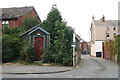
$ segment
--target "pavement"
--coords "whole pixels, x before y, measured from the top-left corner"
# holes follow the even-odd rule
[[[2,74],[43,74],[56,73],[64,72],[73,70],[73,67],[67,67],[53,66],[44,66],[30,65],[3,65],[2,68]]]

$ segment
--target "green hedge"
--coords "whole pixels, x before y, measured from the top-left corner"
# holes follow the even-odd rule
[[[118,56],[118,62],[120,62],[120,35],[116,35],[118,36],[115,36],[115,42],[116,52]]]

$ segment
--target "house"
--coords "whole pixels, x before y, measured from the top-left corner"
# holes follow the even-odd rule
[[[47,47],[48,45],[49,47],[50,39],[50,33],[41,28],[41,24],[38,25],[28,30],[24,33],[20,35],[20,37],[26,40],[28,40],[29,44],[30,44],[35,47],[36,57],[35,55],[35,60],[38,61],[41,59],[41,56],[44,52]]]
[[[0,11],[2,14],[2,20],[1,18],[0,22],[2,22],[2,26],[4,27],[5,26],[9,26],[13,28],[13,27],[22,26],[23,24],[24,19],[27,17],[28,18],[33,17],[37,17],[38,15],[34,7],[32,6],[26,7],[28,6],[24,7],[20,7],[6,8],[1,8]],[[39,22],[41,22],[40,18],[39,17]]]
[[[103,17],[99,20],[94,20],[94,15],[92,19],[90,31],[91,31],[91,42],[90,40],[91,48],[91,55],[94,56],[99,57],[103,57],[103,48],[102,50],[103,46],[104,45],[102,45],[104,41],[109,40],[114,40],[114,36],[118,34],[118,20],[105,20],[105,16],[103,14]]]

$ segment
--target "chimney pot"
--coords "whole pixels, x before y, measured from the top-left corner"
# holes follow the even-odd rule
[[[101,20],[103,21],[101,22],[105,22],[105,17],[104,14]]]
[[[94,16],[93,14],[92,20],[94,20]]]

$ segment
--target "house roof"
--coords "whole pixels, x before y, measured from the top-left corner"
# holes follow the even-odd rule
[[[105,22],[103,22],[100,20],[95,20],[93,21],[97,28],[97,26],[105,26],[109,27],[114,26],[118,26],[118,20],[105,20]]]
[[[1,9],[2,13],[1,11],[2,15],[2,19],[8,19],[15,18],[13,19],[18,18],[22,16],[30,11],[35,7],[31,6],[29,7],[20,7],[6,8],[1,8],[2,10]]]
[[[43,32],[48,35],[51,34],[45,30],[41,28],[41,24],[39,24],[37,25],[32,28],[28,30],[24,33],[19,36],[21,37],[27,34],[29,35],[33,33],[38,30],[39,30]]]

